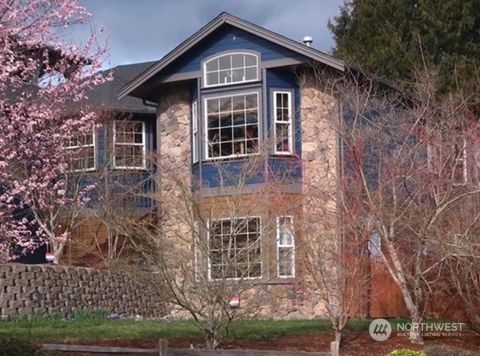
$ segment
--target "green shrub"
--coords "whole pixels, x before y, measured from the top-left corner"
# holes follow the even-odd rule
[[[425,353],[421,351],[417,351],[409,349],[396,349],[398,350],[394,350],[387,354],[387,356],[426,356],[426,354]]]
[[[36,345],[25,340],[10,338],[12,339],[0,339],[0,356],[27,356],[25,355],[43,356],[51,355],[53,354],[42,350]]]

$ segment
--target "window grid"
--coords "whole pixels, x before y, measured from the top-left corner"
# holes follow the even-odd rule
[[[247,93],[221,97],[205,98],[206,124],[206,154],[208,159],[216,158],[237,157],[258,153],[259,132],[258,105],[258,93]]]
[[[204,77],[205,87],[209,87],[256,81],[258,80],[258,56],[253,54],[243,53],[230,53],[210,59],[204,63]]]
[[[229,279],[254,279],[261,278],[262,272],[261,222],[259,217],[249,217],[247,218],[223,219],[213,220],[209,222],[208,236],[209,247],[208,266],[208,275],[210,280]]]
[[[274,127],[275,149],[275,154],[290,154],[293,152],[292,147],[292,99],[291,92],[287,91],[274,91],[273,94],[274,103],[273,107]]]
[[[193,163],[199,162],[198,161],[198,146],[199,148],[198,141],[198,120],[197,115],[198,105],[196,100],[192,104],[192,159]]]
[[[141,121],[114,121],[114,135],[113,140],[114,144],[113,165],[115,169],[145,169],[146,165],[146,155],[145,132],[145,122]]]
[[[294,231],[293,216],[279,216],[277,219],[277,274],[279,278],[291,278],[295,277],[295,250]]]
[[[92,171],[96,169],[96,152],[95,129],[92,129],[92,134],[78,135],[77,137],[66,140],[64,144],[64,148],[67,152],[68,164],[68,170],[71,172],[79,172]]]

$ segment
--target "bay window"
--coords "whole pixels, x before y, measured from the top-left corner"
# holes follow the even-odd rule
[[[197,113],[198,107],[197,101],[194,101],[192,105],[192,116],[191,114],[192,122],[192,159],[193,163],[197,163],[199,158],[198,153],[198,120]]]
[[[206,150],[207,158],[222,158],[236,156],[242,156],[258,152],[259,134],[259,96],[257,92],[254,93],[238,94],[226,96],[205,98],[206,128]]]
[[[274,126],[275,148],[275,154],[289,154],[293,153],[292,144],[292,95],[290,91],[273,91],[273,110]]]

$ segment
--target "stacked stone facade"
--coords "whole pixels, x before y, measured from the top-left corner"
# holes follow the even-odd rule
[[[92,311],[98,309],[129,316],[134,315],[140,315],[144,317],[162,317],[165,313],[165,306],[157,292],[139,277],[126,272],[93,269],[91,268],[50,266],[51,265],[24,265],[11,264],[7,265],[0,265],[0,310],[2,319],[16,316],[29,315],[41,316],[57,313],[66,316],[77,310],[85,310]]]

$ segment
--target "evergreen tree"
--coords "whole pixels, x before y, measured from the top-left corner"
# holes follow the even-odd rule
[[[461,89],[470,94],[478,104],[480,100],[474,97],[480,87],[480,0],[346,0],[341,9],[341,14],[328,24],[333,34],[336,45],[333,53],[339,57],[358,64],[364,68],[396,83],[408,86],[414,82],[416,72],[433,69],[438,75],[438,89],[440,93]]]

